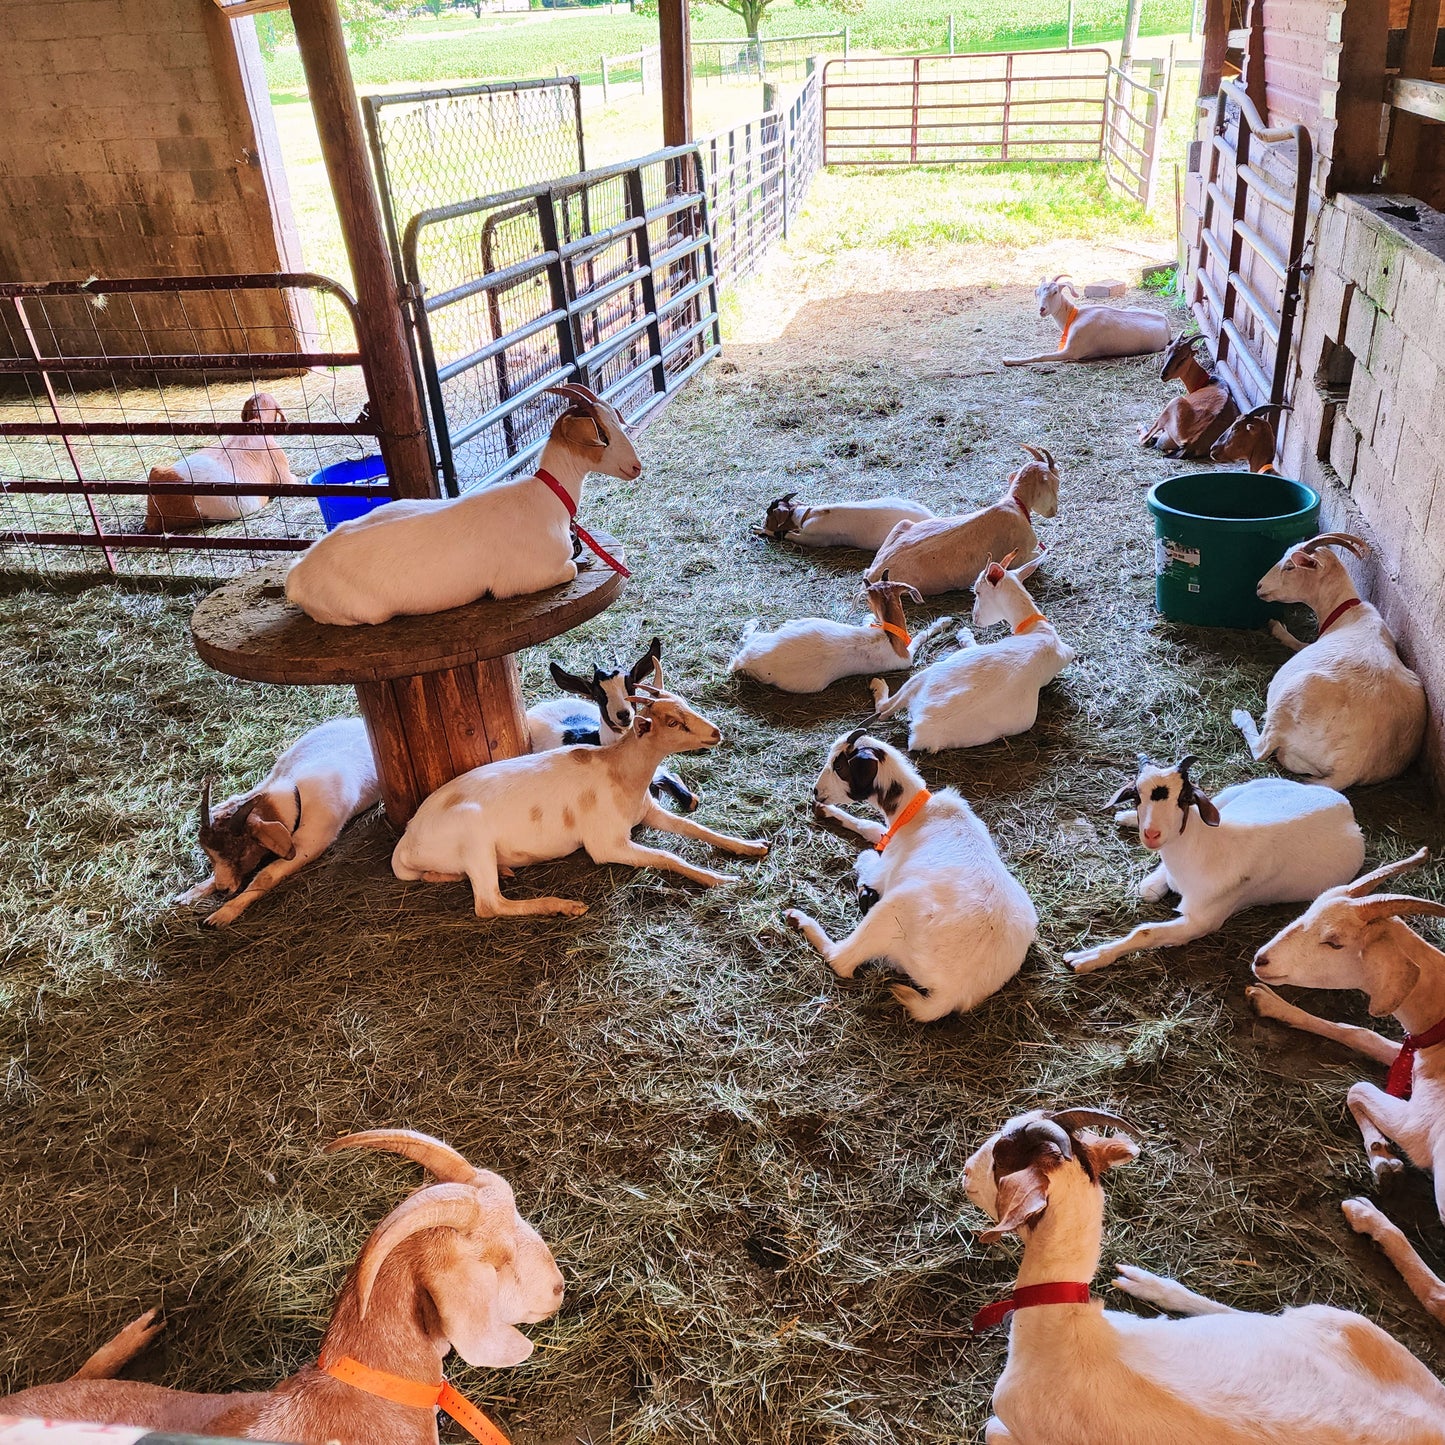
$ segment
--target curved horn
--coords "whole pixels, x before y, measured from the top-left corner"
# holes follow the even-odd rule
[[[1292,411],[1292,407],[1279,403],[1268,403],[1256,407],[1243,414],[1242,419],[1260,417],[1271,411]]]
[[[1071,279],[1069,273],[1060,273],[1048,284],[1052,285],[1056,285],[1060,282],[1066,280]]]
[[[589,411],[597,404],[597,398],[586,388],[577,383],[567,382],[546,389],[544,394],[559,395]]]
[[[1369,555],[1369,546],[1363,539],[1357,536],[1340,532],[1327,532],[1318,535],[1303,544],[1302,549],[1306,554],[1311,554],[1321,547],[1338,545],[1353,553],[1356,557],[1363,558]]]
[[[419,1163],[437,1179],[444,1182],[469,1184],[474,1182],[479,1172],[457,1151],[439,1139],[421,1132],[407,1129],[377,1129],[350,1134],[329,1142],[324,1149],[328,1153],[347,1148],[366,1148],[395,1153]]]
[[[1070,1133],[1077,1127],[1093,1126],[1124,1130],[1132,1130],[1132,1126],[1125,1120],[1111,1112],[1090,1108],[1072,1108],[1053,1112],[1046,1116]]]
[[[1445,918],[1445,904],[1408,895],[1387,894],[1375,896],[1360,902],[1355,912],[1368,923],[1382,918],[1415,915]]]
[[[1029,444],[1020,444],[1023,450],[1037,461],[1044,461],[1047,454],[1042,448]]]
[[[372,1289],[382,1267],[392,1251],[420,1231],[436,1228],[450,1228],[462,1231],[475,1229],[483,1219],[481,1203],[472,1187],[457,1182],[427,1186],[408,1197],[385,1218],[366,1242],[356,1265],[356,1284],[361,1315],[365,1317]]]
[[[1344,896],[1355,898],[1366,896],[1387,879],[1421,866],[1430,860],[1430,849],[1423,847],[1414,854],[1392,863],[1383,865],[1344,886]]]
[[[1007,554],[1001,561],[999,565],[1007,572],[1011,565],[1018,555],[1019,549],[1014,549]]]
[[[1043,454],[1043,457],[1049,469],[1053,471],[1057,469],[1051,453],[1048,448],[1040,448]]]
[[[200,830],[204,833],[211,831],[211,793],[213,779],[208,776],[203,783],[200,805]]]
[[[1197,755],[1186,755],[1174,765],[1174,771],[1178,772],[1183,779],[1187,782],[1189,769],[1197,760]]]

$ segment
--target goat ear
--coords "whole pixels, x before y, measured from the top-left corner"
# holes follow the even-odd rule
[[[1022,1169],[1006,1174],[997,1180],[996,1193],[997,1222],[978,1236],[982,1242],[992,1244],[1034,1222],[1043,1214],[1048,1205],[1049,1171],[1042,1162],[1035,1162]]]
[[[498,1270],[468,1252],[463,1236],[452,1233],[447,1236],[441,1249],[428,1256],[419,1274],[449,1343],[469,1366],[503,1368],[522,1363],[532,1354],[533,1343],[499,1315],[500,1284]]]
[[[548,667],[555,684],[563,691],[577,695],[590,698],[592,690],[590,684],[585,680],[566,671],[553,661]]]
[[[1192,789],[1191,803],[1197,810],[1202,821],[1209,827],[1219,827],[1221,819],[1219,811],[1208,796],[1197,789]]]
[[[1420,971],[1417,965],[1388,938],[1375,938],[1363,950],[1369,981],[1367,1008],[1372,1017],[1383,1017],[1394,1013],[1419,982]]]
[[[1121,787],[1105,806],[1110,809],[1116,808],[1121,804],[1127,802],[1137,806],[1141,800],[1138,788],[1136,783],[1129,783]]]
[[[655,662],[660,658],[662,647],[660,637],[654,637],[647,652],[637,661],[627,674],[628,691],[633,691],[652,674]]]
[[[256,839],[271,852],[283,859],[292,859],[295,855],[296,849],[291,827],[280,816],[279,811],[269,795],[263,794],[258,798],[247,819],[246,826]]]
[[[1315,556],[1301,549],[1297,549],[1290,554],[1290,562],[1298,568],[1303,568],[1314,570],[1318,568],[1319,563]]]
[[[990,584],[995,586],[1003,580],[1005,573],[1005,569],[1000,563],[989,563],[985,573],[985,578]]]
[[[650,716],[639,713],[634,722],[634,730],[638,736],[645,736],[653,729],[653,722]]]
[[[1096,1179],[1111,1169],[1129,1163],[1138,1157],[1139,1147],[1131,1138],[1122,1134],[1103,1136],[1089,1130],[1081,1130],[1073,1136],[1077,1151],[1086,1156],[1089,1170]]]
[[[872,796],[875,788],[880,759],[878,754],[871,748],[860,748],[850,755],[848,765],[849,794],[854,801],[861,802]]]
[[[567,444],[586,454],[590,458],[599,457],[606,448],[601,428],[595,419],[585,414],[568,412],[557,423],[556,430],[561,439]]]

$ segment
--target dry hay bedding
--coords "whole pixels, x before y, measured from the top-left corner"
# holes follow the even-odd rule
[[[644,482],[592,485],[585,511],[627,540],[636,578],[622,602],[555,651],[574,667],[661,633],[677,685],[723,727],[725,746],[682,767],[704,791],[702,820],[776,844],[735,886],[707,894],[678,879],[573,861],[527,870],[511,888],[582,896],[592,909],[582,920],[475,922],[463,887],[401,886],[387,868],[392,833],[377,817],[354,827],[335,852],[219,936],[165,901],[195,874],[193,799],[207,769],[227,788],[259,773],[284,737],[346,703],[345,692],[252,687],[208,672],[187,646],[188,588],[12,585],[4,591],[3,775],[6,1103],[3,1164],[5,1379],[13,1386],[59,1377],[125,1317],[163,1301],[171,1328],[139,1372],[196,1388],[259,1387],[313,1355],[333,1290],[363,1237],[418,1174],[392,1160],[318,1156],[321,1141],[358,1125],[407,1124],[435,1131],[508,1177],[564,1267],[570,1295],[525,1368],[457,1376],[525,1441],[608,1433],[625,1440],[958,1440],[979,1427],[1005,1337],[967,1338],[969,1314],[1011,1280],[1012,1254],[978,1246],[958,1179],[965,1154],[1003,1117],[1042,1100],[1116,1104],[1137,1124],[1145,1156],[1113,1182],[1107,1256],[1165,1270],[1245,1308],[1315,1299],[1366,1310],[1440,1370],[1441,1340],[1371,1246],[1347,1232],[1337,1202],[1371,1186],[1343,1093],[1369,1066],[1251,1020],[1241,996],[1249,953],[1292,909],[1247,914],[1210,939],[1075,980],[1059,959],[1086,932],[1111,933],[1150,911],[1125,891],[1144,859],[1099,808],[1139,750],[1200,753],[1207,786],[1256,773],[1227,719],[1232,704],[1257,705],[1279,650],[1258,636],[1173,630],[1154,618],[1143,489],[1172,466],[1129,442],[1163,397],[1154,359],[1056,374],[989,370],[1026,294],[914,297],[914,318],[948,368],[910,367],[806,345],[735,349],[649,432]],[[1050,446],[1062,462],[1063,507],[1035,593],[1081,658],[1047,693],[1037,728],[1010,742],[924,760],[929,782],[961,786],[1040,905],[1041,936],[1019,979],[969,1017],[913,1027],[878,981],[841,985],[780,922],[789,902],[814,909],[835,935],[850,927],[853,844],[810,821],[809,787],[829,739],[865,717],[865,679],[796,699],[727,676],[724,665],[745,618],[850,613],[861,557],[774,548],[748,534],[769,496],[909,492],[942,509],[992,498],[1024,440]],[[1399,856],[1434,836],[1421,780],[1359,792],[1372,860]],[[1388,1208],[1442,1262],[1426,1183],[1414,1174]],[[1310,1005],[1362,1021],[1357,1000],[1316,995]],[[525,659],[529,688],[542,682],[541,651]]]

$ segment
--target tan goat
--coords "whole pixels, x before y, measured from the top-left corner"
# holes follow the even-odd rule
[[[1140,445],[1155,446],[1165,455],[1206,459],[1214,445],[1239,415],[1238,409],[1225,385],[1201,365],[1194,353],[1194,347],[1205,338],[1198,334],[1178,339],[1169,350],[1161,370],[1161,381],[1180,380],[1187,393],[1169,402],[1151,427],[1140,427]]]
[[[1036,289],[1040,316],[1052,316],[1062,331],[1056,351],[1020,358],[1004,358],[1004,366],[1018,366],[1061,361],[1072,362],[1140,355],[1162,351],[1169,345],[1170,329],[1168,318],[1160,312],[1142,308],[1127,308],[1099,305],[1077,306],[1077,291],[1067,276],[1062,274],[1051,280],[1043,280]]]

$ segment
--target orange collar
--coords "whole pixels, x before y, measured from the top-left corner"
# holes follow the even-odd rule
[[[1260,468],[1258,474],[1278,474],[1273,462],[1266,464]]]
[[[1012,627],[1013,635],[1020,635],[1029,632],[1042,623],[1047,621],[1046,615],[1036,611]]]
[[[1057,350],[1063,351],[1067,345],[1072,327],[1078,317],[1078,308],[1071,304],[1063,325]]]
[[[888,844],[899,831],[915,818],[930,798],[932,794],[925,787],[906,805],[892,824],[875,845],[876,852],[882,854]]]
[[[323,1359],[317,1366],[323,1373],[364,1392],[397,1404],[422,1409],[439,1407],[482,1445],[510,1445],[508,1439],[486,1415],[444,1380],[436,1384],[410,1380],[369,1367],[347,1355],[328,1363]]]
[[[912,638],[905,628],[885,621],[874,620],[870,625],[900,639],[907,646],[911,646]]]

